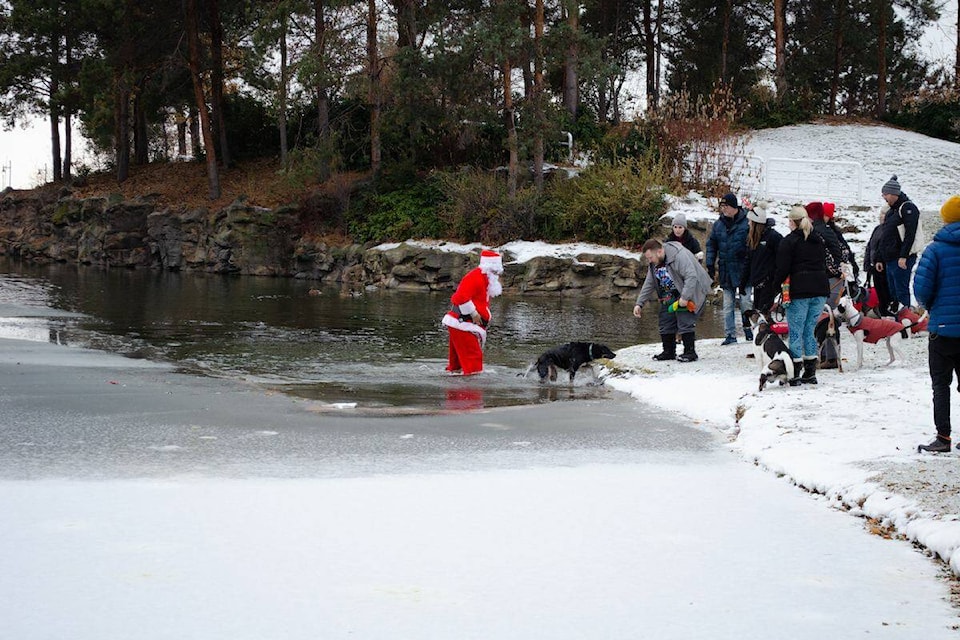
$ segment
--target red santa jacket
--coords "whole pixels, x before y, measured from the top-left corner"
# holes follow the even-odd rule
[[[461,280],[456,291],[451,297],[452,309],[443,317],[442,324],[450,328],[474,333],[484,341],[486,336],[485,328],[472,321],[471,315],[475,310],[483,320],[483,324],[489,323],[491,316],[488,291],[489,279],[478,267],[471,271]]]

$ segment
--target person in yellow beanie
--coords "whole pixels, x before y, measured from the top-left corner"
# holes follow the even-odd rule
[[[930,444],[918,446],[918,452],[949,452],[951,443],[950,392],[955,370],[960,376],[960,195],[954,195],[941,207],[941,216],[945,224],[926,248],[918,262],[913,284],[915,297],[929,312],[928,360],[933,396],[933,420],[938,435]]]

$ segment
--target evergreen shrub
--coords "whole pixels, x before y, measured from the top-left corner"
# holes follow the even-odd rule
[[[413,238],[441,237],[443,228],[438,213],[438,207],[443,195],[436,176],[410,182],[389,190],[384,189],[382,183],[371,183],[352,195],[346,217],[347,231],[356,242],[371,242],[401,241]]]

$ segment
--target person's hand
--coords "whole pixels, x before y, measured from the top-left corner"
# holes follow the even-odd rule
[[[482,325],[483,324],[483,320],[481,315],[476,311],[470,314],[473,323],[478,325]]]
[[[884,266],[882,262],[879,262],[875,263],[874,268],[876,272],[881,273],[884,271]]]
[[[907,267],[907,259],[902,257],[898,259],[898,264],[899,268],[904,269],[908,268]]]
[[[640,305],[635,305],[633,309],[633,315],[637,318],[641,318],[641,313],[642,309]]]
[[[688,304],[687,300],[681,297],[677,302],[678,307],[679,309],[683,309],[687,308]]]

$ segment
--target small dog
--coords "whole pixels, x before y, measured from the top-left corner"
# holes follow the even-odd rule
[[[796,374],[792,355],[781,337],[773,329],[767,318],[754,309],[749,314],[750,323],[755,335],[754,341],[756,358],[760,361],[762,366],[759,379],[759,391],[762,391],[767,383],[772,380],[778,380],[782,385],[794,379]]]
[[[570,342],[556,347],[545,352],[531,365],[523,375],[525,377],[536,368],[542,383],[548,379],[552,382],[557,380],[558,370],[566,370],[569,374],[569,383],[573,383],[575,375],[580,368],[599,358],[613,359],[616,354],[605,345],[597,343],[577,342]]]
[[[843,370],[840,343],[840,337],[837,333],[836,320],[833,311],[828,304],[825,304],[814,330],[814,334],[818,345],[818,369],[838,369],[842,374]]]
[[[862,368],[863,348],[863,342],[876,344],[884,340],[890,357],[885,366],[891,365],[898,359],[903,360],[903,355],[899,348],[901,342],[909,336],[908,330],[915,325],[918,325],[926,320],[926,312],[918,318],[918,322],[906,321],[902,323],[887,318],[877,319],[867,317],[855,308],[849,296],[844,296],[839,299],[836,309],[838,315],[847,325],[856,342],[857,348],[857,369]]]

